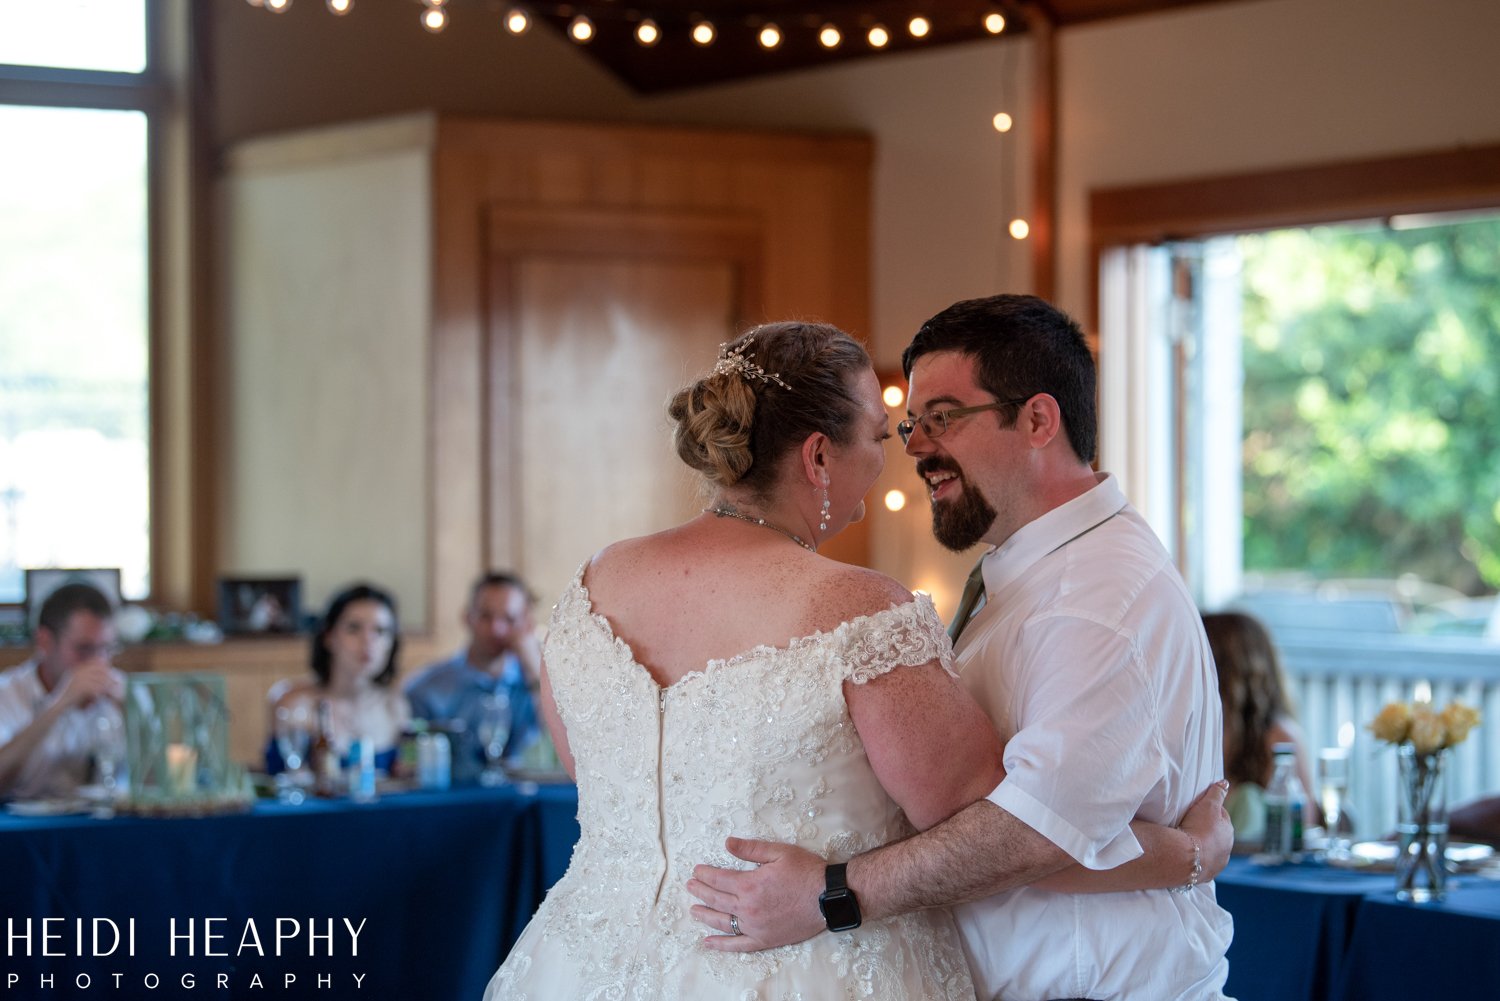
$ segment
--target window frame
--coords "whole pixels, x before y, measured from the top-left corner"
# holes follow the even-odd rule
[[[150,588],[141,601],[173,608],[208,608],[211,579],[211,537],[206,517],[208,464],[194,457],[205,453],[200,438],[206,422],[207,362],[191,331],[205,329],[206,297],[194,292],[207,287],[212,264],[191,251],[195,245],[205,245],[206,214],[199,194],[208,175],[203,128],[191,98],[193,42],[201,18],[192,0],[144,0],[146,63],[142,73],[0,64],[0,105],[138,111],[147,117],[146,276]],[[0,608],[20,608],[19,604],[3,603]]]

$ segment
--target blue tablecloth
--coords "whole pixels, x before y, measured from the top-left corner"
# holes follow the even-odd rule
[[[1459,877],[1443,903],[1414,904],[1397,901],[1392,891],[1364,899],[1360,905],[1343,980],[1335,997],[1341,1001],[1407,1001],[1426,998],[1479,999],[1500,998],[1500,886],[1493,882]]]
[[[193,819],[0,817],[0,921],[10,919],[10,955],[0,957],[0,984],[8,997],[83,996],[81,985],[117,997],[194,998],[286,997],[475,1000],[551,884],[562,875],[578,835],[576,791],[571,785],[407,793],[364,805],[338,801],[259,805],[249,814]],[[111,950],[115,927],[125,937]]]
[[[1216,882],[1217,898],[1236,921],[1226,993],[1240,1001],[1410,1001],[1422,998],[1500,998],[1500,884],[1468,875],[1455,879],[1447,899],[1441,904],[1408,904],[1395,901],[1392,874],[1351,872],[1316,863],[1265,868],[1236,857]]]

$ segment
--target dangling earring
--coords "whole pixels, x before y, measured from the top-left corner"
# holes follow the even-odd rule
[[[827,477],[825,475],[822,490],[822,501],[819,527],[819,531],[827,531],[829,524],[831,503],[829,498]]]

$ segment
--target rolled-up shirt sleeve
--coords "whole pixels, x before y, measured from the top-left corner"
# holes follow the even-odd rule
[[[1026,624],[1019,675],[1022,686],[1017,702],[1026,708],[1005,748],[1006,778],[987,798],[1040,833],[1083,866],[1098,870],[1114,868],[1144,853],[1129,827],[1149,793],[1163,782],[1169,766],[1159,733],[1156,703],[1139,651],[1129,635],[1077,614],[1041,615]]]

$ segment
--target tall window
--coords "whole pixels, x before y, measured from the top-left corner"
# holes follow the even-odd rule
[[[144,598],[150,589],[150,455],[149,414],[151,117],[154,91],[147,40],[150,0],[0,0],[0,195],[0,604],[22,600],[24,567],[119,567],[125,597]]]

